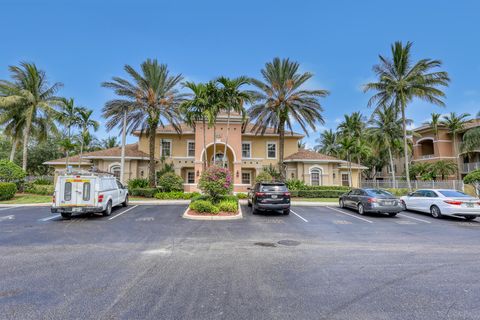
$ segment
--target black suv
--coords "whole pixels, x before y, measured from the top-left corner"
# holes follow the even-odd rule
[[[255,214],[260,210],[264,211],[269,210],[282,211],[284,215],[288,215],[290,212],[290,193],[285,183],[279,182],[262,182],[260,183],[256,183],[254,187],[249,190],[248,197],[248,206],[252,208],[252,213]]]

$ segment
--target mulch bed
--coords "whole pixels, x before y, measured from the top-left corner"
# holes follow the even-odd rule
[[[222,211],[217,214],[206,213],[202,213],[195,211],[191,209],[189,209],[188,213],[189,215],[200,216],[234,216],[239,214],[238,212],[236,213],[228,212],[224,212]]]

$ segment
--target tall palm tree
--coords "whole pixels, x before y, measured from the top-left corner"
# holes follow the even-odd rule
[[[346,136],[342,136],[338,142],[339,146],[339,153],[341,157],[346,159],[348,161],[349,179],[349,186],[352,187],[352,155],[355,151],[356,145],[356,140],[352,136],[344,135]]]
[[[286,176],[284,161],[285,128],[293,132],[293,122],[297,123],[308,137],[308,127],[316,131],[316,123],[324,124],[324,119],[322,113],[323,109],[318,99],[326,96],[330,93],[326,90],[308,90],[301,87],[314,75],[308,72],[302,73],[299,72],[299,64],[288,59],[273,58],[275,59],[271,62],[266,63],[265,68],[261,70],[263,81],[252,79],[251,82],[258,90],[251,93],[257,102],[249,108],[249,116],[255,123],[253,129],[256,134],[264,134],[268,127],[273,127],[275,131],[279,134],[279,170],[283,180]]]
[[[316,139],[317,146],[316,144],[315,149],[315,150],[326,155],[338,157],[339,155],[339,145],[338,141],[339,139],[339,135],[331,129],[327,130],[325,130],[321,133],[320,137]]]
[[[342,136],[346,136],[345,135],[356,138],[360,138],[364,133],[365,128],[366,124],[366,120],[360,112],[354,112],[350,115],[346,114],[344,116],[344,120],[339,124],[337,128]]]
[[[79,169],[80,168],[83,157],[84,142],[88,139],[87,135],[89,135],[89,128],[91,128],[95,131],[97,131],[99,127],[98,121],[92,119],[93,110],[91,110],[84,108],[80,108],[78,112],[78,125],[80,129],[80,134],[81,138],[80,145],[80,159],[78,165]],[[124,175],[121,175],[122,180]],[[123,163],[122,166],[123,168]]]
[[[379,149],[385,148],[388,152],[388,156],[393,185],[396,186],[396,176],[393,155],[394,151],[393,150],[398,144],[399,138],[402,134],[402,121],[398,116],[398,111],[391,107],[384,106],[379,108],[374,112],[370,121],[369,134],[372,138],[373,144]]]
[[[408,42],[404,46],[402,42],[397,41],[391,47],[392,58],[387,58],[380,55],[380,64],[374,66],[373,70],[378,78],[377,82],[368,83],[364,87],[364,92],[371,91],[377,92],[370,99],[368,103],[369,106],[376,104],[377,106],[392,105],[400,110],[402,117],[404,148],[405,168],[408,187],[411,190],[410,178],[408,174],[409,170],[407,126],[405,112],[408,105],[413,99],[417,98],[437,105],[444,106],[442,99],[446,94],[438,88],[448,86],[450,80],[447,72],[433,70],[441,67],[441,60],[421,59],[413,64],[410,51],[412,43]]]
[[[70,142],[72,141],[71,134],[71,130],[75,127],[79,125],[80,117],[80,107],[76,106],[73,98],[68,99],[63,97],[60,104],[61,108],[58,114],[57,118],[59,122],[63,124],[66,129],[67,133],[67,138]],[[72,148],[64,148],[66,155],[66,168],[70,167],[69,166],[69,155]],[[64,145],[69,145],[68,143]]]
[[[113,136],[109,136],[109,137],[102,139],[101,142],[100,142],[103,149],[108,149],[115,148],[119,146],[119,141],[118,143],[117,137]]]
[[[155,171],[155,153],[156,131],[159,125],[164,126],[169,122],[177,132],[181,132],[181,128],[179,122],[180,117],[178,107],[184,99],[185,95],[178,92],[177,87],[183,78],[182,75],[170,75],[167,65],[158,63],[156,59],[148,59],[141,64],[141,71],[137,72],[131,65],[125,65],[124,69],[133,81],[131,81],[118,77],[113,77],[111,82],[103,82],[102,86],[113,89],[117,95],[124,98],[110,101],[110,105],[117,105],[118,109],[127,106],[130,111],[127,116],[126,122],[130,123],[130,127],[134,130],[140,130],[140,134],[146,133],[149,138],[149,183],[150,187],[155,187],[156,182]]]
[[[23,150],[22,169],[26,170],[28,158],[28,143],[32,129],[32,125],[38,117],[42,117],[46,119],[56,119],[56,111],[54,107],[59,104],[59,98],[55,96],[56,92],[63,86],[58,82],[50,86],[48,83],[46,75],[44,71],[37,68],[35,64],[26,62],[21,62],[19,66],[10,66],[9,69],[13,81],[0,80],[0,90],[3,96],[0,99],[0,107],[12,108],[25,117],[25,126],[23,130]]]
[[[439,127],[441,124],[441,114],[437,113],[433,112],[435,113],[431,113],[431,120],[424,123],[429,126],[433,129],[435,140],[438,140],[438,135]]]
[[[210,128],[213,127],[213,164],[216,165],[217,163],[216,157],[217,155],[216,132],[216,124],[217,118],[219,114],[222,110],[220,91],[217,85],[217,82],[213,81],[209,81],[206,85],[207,107],[206,112],[208,125]],[[225,151],[223,158],[224,160],[226,156],[226,152]]]
[[[449,131],[452,136],[453,142],[454,151],[456,159],[457,167],[458,167],[457,174],[458,180],[461,180],[460,159],[460,152],[458,148],[457,137],[458,133],[464,129],[465,125],[468,120],[466,119],[471,115],[467,113],[463,113],[458,115],[454,112],[451,112],[450,114],[443,117],[442,123]]]
[[[201,121],[203,129],[203,145],[204,155],[202,160],[203,162],[203,169],[205,170],[207,166],[206,141],[206,125],[207,125],[209,102],[207,88],[205,84],[201,83],[185,82],[183,87],[190,89],[191,92],[190,99],[188,99],[181,104],[181,112],[184,116],[185,123],[191,127],[196,131],[196,123]]]
[[[229,138],[230,128],[230,117],[232,111],[236,112],[240,114],[245,118],[245,111],[244,104],[252,101],[251,96],[249,92],[241,89],[242,86],[250,84],[250,79],[246,77],[242,76],[235,78],[231,79],[226,77],[219,77],[217,80],[218,83],[222,85],[221,91],[222,109],[227,111],[227,126],[225,142],[224,154],[225,156],[227,152],[227,147]],[[225,166],[226,157],[224,156],[222,166]]]

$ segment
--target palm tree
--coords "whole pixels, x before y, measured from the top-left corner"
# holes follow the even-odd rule
[[[431,113],[431,120],[427,122],[424,123],[424,124],[429,126],[433,129],[435,138],[435,140],[438,140],[438,136],[439,126],[441,123],[441,114],[437,113]]]
[[[97,131],[99,127],[99,123],[91,118],[93,110],[89,110],[84,108],[80,108],[78,112],[78,125],[81,131],[80,132],[81,139],[80,144],[80,159],[78,165],[79,169],[80,168],[83,157],[84,142],[87,140],[88,143],[89,128],[91,127],[95,131]],[[124,175],[121,175],[122,180]],[[123,163],[122,166],[123,169]]]
[[[324,124],[324,120],[322,114],[323,109],[318,101],[320,97],[325,97],[330,93],[326,90],[309,90],[301,88],[314,75],[308,72],[299,73],[299,64],[288,59],[273,58],[275,59],[271,62],[266,63],[265,68],[261,70],[263,81],[252,79],[251,82],[260,91],[252,92],[252,96],[257,101],[249,110],[249,116],[255,123],[253,129],[256,134],[264,134],[268,127],[272,127],[279,135],[279,169],[282,179],[286,177],[284,161],[285,127],[293,132],[292,123],[295,121],[301,128],[307,136],[309,135],[308,128],[316,130],[316,123]]]
[[[337,128],[342,136],[348,136],[359,139],[364,134],[365,124],[366,122],[363,116],[360,112],[355,112],[350,115],[344,114],[344,121],[339,124]]]
[[[379,108],[374,112],[370,121],[369,134],[372,138],[373,144],[379,149],[386,149],[388,153],[388,156],[393,185],[396,186],[396,176],[393,155],[394,151],[393,150],[398,144],[398,140],[402,133],[402,120],[398,116],[398,112],[392,107],[383,106],[382,108]]]
[[[219,77],[217,80],[218,83],[222,85],[221,91],[222,109],[227,111],[227,126],[225,142],[224,154],[225,156],[227,152],[227,147],[229,138],[230,128],[230,118],[232,110],[240,114],[245,118],[245,111],[244,104],[247,102],[251,102],[251,96],[247,91],[241,90],[241,87],[245,85],[250,84],[250,80],[246,77],[242,76],[232,79],[225,77]],[[224,156],[222,166],[225,166],[226,157]]]
[[[467,154],[469,158],[474,152],[478,152],[480,148],[480,127],[475,127],[468,130],[463,134],[462,141],[460,149],[461,149],[461,152]]]
[[[201,121],[203,126],[203,144],[204,156],[202,160],[203,162],[203,169],[205,170],[207,166],[206,141],[206,123],[208,116],[209,101],[208,97],[207,88],[205,84],[201,83],[186,82],[182,85],[187,88],[191,90],[192,93],[190,99],[186,100],[181,105],[181,112],[184,116],[185,123],[191,127],[196,131],[196,123]]]
[[[404,144],[405,172],[409,173],[408,147],[407,126],[405,112],[408,105],[413,99],[417,98],[437,105],[444,106],[442,99],[446,94],[437,87],[447,86],[450,80],[448,74],[442,71],[431,71],[441,66],[441,60],[422,59],[413,64],[410,51],[412,43],[408,41],[405,46],[399,41],[394,43],[391,47],[392,58],[387,58],[380,55],[380,64],[374,66],[373,70],[378,77],[378,81],[366,84],[364,87],[364,92],[372,90],[376,92],[370,99],[368,103],[369,106],[376,104],[377,108],[386,105],[392,105],[400,110],[402,117],[403,136]],[[406,177],[409,190],[411,190],[410,176],[407,173]]]
[[[445,178],[456,173],[458,171],[458,167],[457,166],[454,162],[446,160],[441,160],[432,164],[430,169],[432,170],[434,176],[440,176],[441,180],[445,180]]]
[[[109,149],[118,147],[119,145],[117,138],[118,137],[110,136],[101,140],[101,145],[103,149]]]
[[[306,142],[302,140],[299,140],[297,143],[297,148],[300,149],[306,149]]]
[[[457,137],[458,133],[464,129],[465,125],[468,120],[466,119],[471,115],[467,113],[463,113],[458,115],[454,112],[451,112],[450,114],[443,117],[442,123],[449,131],[452,136],[453,140],[453,144],[456,161],[458,168],[457,172],[458,180],[461,180],[460,161],[459,162],[460,157],[459,152],[457,141]]]
[[[25,125],[22,131],[23,137],[23,150],[22,169],[26,170],[28,157],[28,143],[32,129],[32,125],[38,117],[42,117],[46,119],[56,119],[56,113],[54,106],[59,104],[59,98],[55,96],[56,92],[63,86],[58,82],[50,86],[48,83],[46,75],[44,71],[37,68],[35,64],[21,61],[20,66],[10,66],[9,68],[13,81],[0,80],[0,91],[3,95],[0,99],[0,107],[15,109],[18,114],[22,114],[25,118]]]
[[[63,124],[66,128],[67,134],[67,140],[71,141],[71,129],[78,125],[80,120],[80,107],[76,106],[73,98],[68,99],[64,98],[61,98],[61,108],[58,114],[57,118],[59,122]],[[69,164],[69,154],[72,149],[70,148],[64,148],[66,155],[66,167],[68,170]]]
[[[325,130],[321,133],[320,137],[315,140],[317,144],[315,147],[315,150],[326,155],[338,157],[339,155],[339,145],[338,141],[339,139],[339,135],[331,129],[327,130]]]
[[[179,122],[180,117],[178,107],[184,99],[185,95],[178,93],[177,86],[184,78],[180,75],[170,75],[168,70],[167,65],[158,63],[156,59],[148,59],[141,64],[141,73],[137,72],[134,68],[129,65],[125,65],[124,69],[133,80],[133,83],[127,80],[119,77],[113,77],[111,82],[104,82],[102,86],[113,89],[117,95],[125,98],[110,101],[110,105],[117,106],[117,109],[128,108],[130,111],[127,116],[126,122],[130,124],[130,128],[140,130],[141,135],[145,132],[149,138],[149,183],[150,187],[155,187],[156,182],[155,171],[155,153],[156,131],[159,125],[164,126],[169,122],[177,132],[181,132],[181,128]]]
[[[220,91],[215,81],[211,81],[206,84],[206,95],[208,103],[207,104],[206,114],[207,118],[208,126],[213,128],[213,164],[216,165],[217,163],[216,158],[217,154],[216,139],[216,123],[218,115],[221,112],[222,108],[221,102]],[[226,156],[226,149],[223,158],[224,160]]]
[[[346,159],[348,163],[349,177],[349,185],[351,188],[352,184],[352,155],[355,151],[356,145],[356,139],[350,136],[346,135],[342,136],[338,142],[339,146],[339,153],[342,158]]]

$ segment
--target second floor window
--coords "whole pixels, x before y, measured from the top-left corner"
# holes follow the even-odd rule
[[[187,156],[190,157],[194,157],[195,155],[195,142],[191,141],[189,141],[188,144],[188,151]]]
[[[162,140],[161,145],[161,156],[164,157],[170,157],[171,155],[171,141],[167,140]]]
[[[242,158],[251,158],[251,144],[249,143],[242,143]]]
[[[274,159],[276,158],[276,143],[272,143],[270,142],[268,143],[267,144],[267,158]]]

